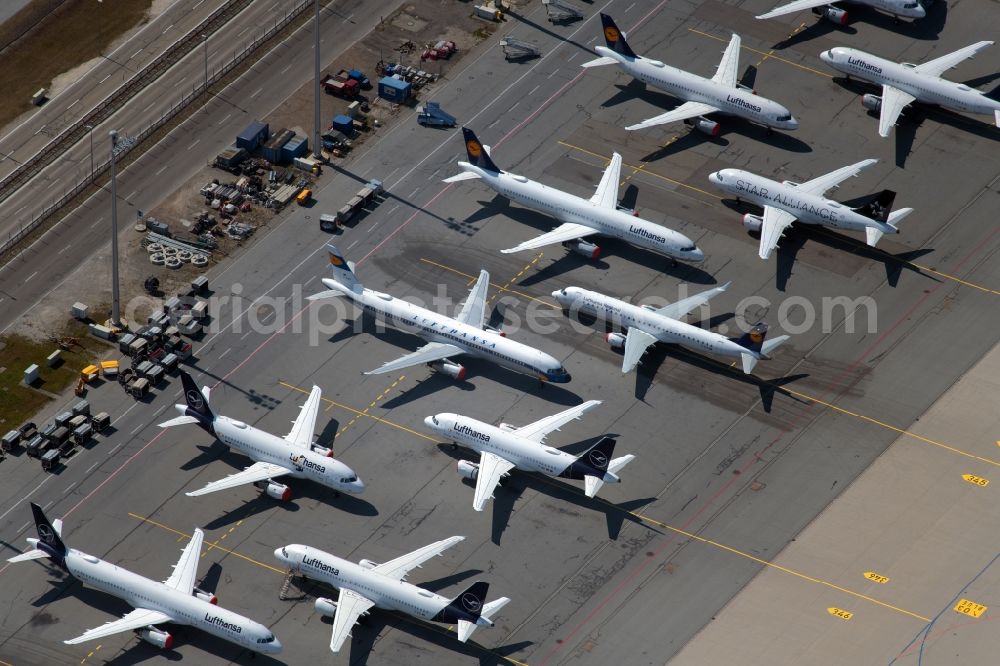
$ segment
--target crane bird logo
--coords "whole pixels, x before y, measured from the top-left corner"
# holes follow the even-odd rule
[[[341,267],[344,263],[342,259],[338,256],[331,253],[329,257],[330,264],[337,267]]]
[[[199,410],[204,406],[204,401],[200,392],[194,389],[187,391],[186,398],[192,408]]]
[[[53,530],[47,525],[45,524],[38,524],[37,529],[40,539],[45,543],[51,545],[55,542]]]
[[[464,593],[461,598],[461,602],[464,608],[470,612],[479,612],[482,606],[482,602],[474,595],[470,593]]]
[[[617,27],[609,26],[604,28],[604,33],[607,41],[613,43],[617,42],[620,38],[620,33]]]
[[[469,153],[472,157],[477,158],[481,156],[482,152],[482,147],[480,143],[476,141],[471,140],[467,142],[467,149]]]
[[[609,461],[607,457],[602,451],[589,451],[588,457],[591,464],[598,468],[604,469]]]

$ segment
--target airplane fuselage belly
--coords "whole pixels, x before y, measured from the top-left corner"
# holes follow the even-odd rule
[[[747,172],[740,172],[733,181],[729,177],[723,186],[727,191],[744,200],[763,206],[769,206],[783,210],[795,216],[797,220],[803,223],[853,231],[862,231],[873,223],[870,219],[837,202],[819,196],[798,191],[794,186],[789,185]]]
[[[520,470],[541,473],[552,476],[557,476],[576,460],[574,456],[550,447],[517,436],[489,424],[471,419],[452,428],[450,434],[454,440],[480,453],[487,452],[495,455],[513,464]]]
[[[480,329],[391,296],[386,299],[374,292],[367,291],[360,297],[355,296],[356,302],[371,314],[386,324],[418,336],[427,341],[451,344],[463,349],[465,353],[488,360],[513,371],[536,376],[544,376],[546,371],[558,366],[554,359],[545,359],[543,353],[533,348],[500,335],[494,331]],[[549,368],[542,367],[547,361],[553,367]]]
[[[444,597],[427,591],[412,584],[383,576],[357,564],[310,547],[304,547],[302,558],[296,566],[298,572],[308,578],[324,582],[337,589],[349,589],[373,602],[377,608],[397,611],[426,620],[433,618],[450,601]]]
[[[859,53],[848,57],[846,62],[836,62],[836,68],[845,73],[878,85],[888,85],[909,94],[922,103],[933,104],[952,110],[980,114],[991,114],[995,110],[1000,109],[1000,103],[985,96],[973,89],[961,90],[959,84],[942,78],[920,75],[910,67],[868,54]]]
[[[255,461],[269,463],[291,469],[289,476],[310,480],[330,488],[346,490],[350,489],[339,480],[353,476],[352,471],[346,465],[311,450],[294,448],[284,439],[267,432],[225,417],[219,417],[214,425],[217,436],[221,442],[242,452]]]
[[[619,325],[626,329],[634,327],[655,337],[658,341],[668,344],[676,344],[699,352],[730,356],[739,356],[744,349],[724,336],[656,313],[641,307],[591,291],[579,290],[579,295],[574,304],[580,311]]]
[[[565,223],[575,223],[595,229],[598,234],[621,239],[635,246],[667,256],[682,256],[679,251],[688,244],[686,239],[676,232],[623,211],[601,206],[584,199],[526,178],[522,181],[519,176],[504,173],[499,175],[484,175],[482,179],[490,188],[517,203],[551,216]]]
[[[184,593],[108,562],[82,554],[71,550],[66,559],[66,565],[71,574],[83,583],[123,600],[133,607],[159,611],[170,615],[173,623],[190,625],[227,641],[253,648],[257,639],[268,633],[263,626],[249,619],[193,596]]]

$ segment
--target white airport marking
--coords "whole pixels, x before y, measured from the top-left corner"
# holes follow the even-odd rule
[[[303,283],[303,288],[308,286],[310,284],[317,279],[318,275],[313,274],[313,276],[309,278],[306,282]]]
[[[243,335],[240,339],[242,340],[244,339],[253,333],[253,331],[249,331]]]
[[[510,113],[511,112],[520,104],[520,99],[519,101],[509,108],[506,113]]]
[[[144,108],[143,113],[147,112],[151,109],[156,105],[156,101],[153,101],[148,105]]]
[[[44,479],[33,489],[23,496],[2,514],[0,514],[0,520],[3,520],[12,511],[20,505],[23,501],[28,499],[34,495],[47,481],[55,477],[51,475],[46,475]]]
[[[540,85],[541,84],[537,85],[528,93],[529,98],[531,96],[539,89]]]
[[[421,188],[420,187],[416,187],[411,193],[408,198],[412,198]]]
[[[42,508],[43,508],[43,511],[48,509],[54,502],[54,500],[51,500],[45,504]]]
[[[77,484],[73,483],[65,489],[62,494],[64,495],[70,493]]]
[[[229,113],[218,123],[220,126],[224,124],[228,119],[232,117],[232,113]]]
[[[144,424],[140,424],[130,432],[130,436],[135,434],[144,427]]]
[[[630,11],[635,5],[634,1],[633,3],[628,6],[624,11],[626,13]]]
[[[85,473],[88,474],[94,470],[101,462],[102,461],[97,461],[88,468]]]
[[[355,246],[358,242],[356,239],[355,241],[350,244],[347,249],[349,250]]]
[[[123,442],[117,446],[106,455],[110,457],[114,455],[124,447],[125,443],[126,442]]]
[[[192,149],[200,142],[200,138],[196,138],[188,147],[187,150],[191,150]]]
[[[263,88],[258,88],[255,92],[250,95],[251,99],[255,98],[262,92]]]
[[[229,353],[232,349],[231,347],[229,348],[228,348],[218,356],[218,360],[222,358]]]
[[[71,245],[67,245],[59,251],[58,252],[57,254],[62,254],[69,249],[70,249]]]
[[[193,5],[191,9],[193,10],[194,9],[201,5],[204,1],[205,0],[199,0],[198,2]]]
[[[577,52],[573,52],[566,60],[567,63],[571,62],[578,54]]]
[[[291,67],[291,63],[287,64],[281,71],[280,69],[280,73],[283,74]]]
[[[129,59],[134,58],[141,53],[143,49],[141,48],[135,52]]]
[[[393,176],[398,170],[399,172],[400,167],[396,167],[395,169],[386,176],[386,180],[387,180]]]
[[[26,206],[21,206],[14,214],[15,216],[25,209]]]
[[[559,70],[559,68],[558,68],[554,70],[548,75],[547,79],[551,79]]]
[[[68,110],[80,102],[80,98],[77,98],[76,100],[71,103],[67,106],[67,110]]]
[[[160,35],[164,34],[173,27],[174,24],[172,24],[163,29],[165,30],[163,30]]]
[[[109,78],[110,78],[111,74],[109,74],[99,81],[99,84],[103,83],[105,81]]]
[[[24,280],[25,283],[30,281],[31,279],[37,275],[38,271],[35,271],[28,277]]]
[[[160,169],[156,171],[154,175],[157,176],[158,176],[166,169],[168,165],[165,164],[165,165],[160,168]]]
[[[124,198],[127,201],[137,194],[138,194],[138,190],[137,190],[135,191],[134,191]]]
[[[378,221],[367,228],[367,233],[370,234],[378,225]]]
[[[394,212],[400,208],[400,204],[395,204],[392,209],[391,209],[386,213],[391,216]]]
[[[236,34],[236,37],[238,37],[245,33],[246,31],[250,29],[250,26],[246,26],[240,31]]]
[[[21,532],[31,524],[31,521],[27,521],[18,529],[18,533],[20,533]]]

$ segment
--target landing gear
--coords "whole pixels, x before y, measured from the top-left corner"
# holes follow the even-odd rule
[[[451,442],[451,448],[453,451],[457,451],[458,447],[458,446],[457,442],[453,442],[452,444]]]

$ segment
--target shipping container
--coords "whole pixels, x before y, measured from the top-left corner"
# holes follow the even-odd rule
[[[254,121],[243,130],[238,136],[236,140],[236,146],[251,152],[255,150],[269,138],[269,124],[258,121]]]
[[[339,115],[334,117],[330,124],[332,128],[343,133],[349,137],[353,134],[353,121],[351,117],[347,115]]]
[[[274,134],[264,145],[262,151],[264,158],[273,163],[281,164],[282,156],[281,148],[296,135],[290,130],[283,128]]]
[[[308,139],[304,136],[299,137],[297,136],[289,140],[281,149],[282,159],[282,163],[290,163],[294,162],[295,158],[302,156],[308,151]]]
[[[410,97],[411,91],[411,84],[399,79],[387,76],[379,80],[378,89],[378,96],[389,101],[395,103],[403,103]]]

